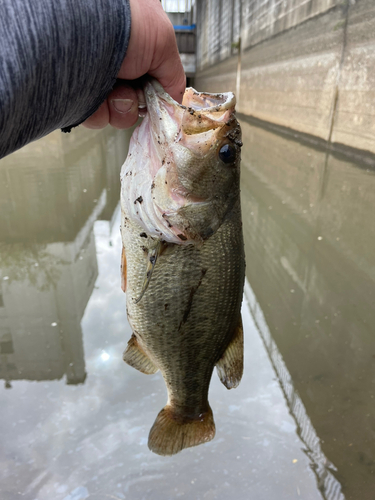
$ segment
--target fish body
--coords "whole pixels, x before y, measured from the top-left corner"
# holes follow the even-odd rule
[[[215,364],[221,380],[228,389],[237,386],[242,376],[243,364],[243,337],[240,313],[244,279],[244,256],[239,192],[240,130],[234,115],[234,94],[200,94],[190,88],[186,92],[182,106],[173,101],[156,81],[147,84],[145,90],[148,114],[133,136],[128,157],[121,172],[122,188],[121,192],[123,257],[123,281],[127,294],[127,314],[134,333],[124,354],[124,361],[145,373],[161,371],[168,391],[168,402],[158,415],[149,435],[149,448],[160,455],[171,455],[185,448],[209,441],[215,436],[215,426],[208,398],[209,384]]]

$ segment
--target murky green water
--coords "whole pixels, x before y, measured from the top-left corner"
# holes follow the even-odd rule
[[[375,233],[375,169],[368,164],[353,161],[341,155],[328,154],[325,150],[312,148],[296,139],[287,138],[243,123],[244,151],[242,188],[247,260],[247,275],[263,313],[268,328],[292,377],[294,386],[321,441],[322,450],[338,469],[334,474],[340,483],[347,499],[375,499]]]
[[[239,389],[227,392],[214,373],[209,397],[218,430],[214,441],[167,459],[154,455],[147,448],[148,431],[167,398],[161,375],[146,376],[124,364],[121,355],[132,332],[126,320],[125,297],[120,288],[119,171],[126,154],[128,134],[112,131],[96,132],[78,129],[68,136],[58,132],[0,161],[0,379],[0,500],[163,499],[250,499],[262,500],[369,499],[375,498],[374,383],[375,344],[374,335],[375,266],[373,209],[375,200],[375,175],[372,169],[332,155],[243,122],[244,149],[242,190],[248,278],[243,312],[245,327],[245,374]]]

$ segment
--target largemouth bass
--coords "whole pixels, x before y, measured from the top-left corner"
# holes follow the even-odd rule
[[[161,370],[168,392],[168,401],[157,417],[149,435],[148,448],[161,455],[172,455],[185,448],[209,441],[215,436],[215,426],[208,398],[210,380],[215,365],[221,381],[229,389],[239,385],[243,370],[243,333],[240,312],[243,290],[245,268],[240,203],[240,161],[241,131],[235,116],[235,98],[232,93],[216,94],[197,93],[193,88],[186,89],[182,106],[174,101],[155,80],[147,83],[144,89],[148,113],[132,136],[129,153],[121,172],[122,240],[123,244],[122,265],[123,288],[127,295],[127,314],[133,333],[123,357],[128,364],[148,375]]]

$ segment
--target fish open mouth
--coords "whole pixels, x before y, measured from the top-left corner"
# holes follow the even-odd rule
[[[218,208],[218,199],[224,197],[225,190],[229,188],[232,174],[224,171],[218,153],[220,146],[233,142],[232,148],[238,148],[230,134],[238,125],[234,117],[235,97],[233,93],[214,94],[200,93],[189,87],[184,95],[182,104],[177,103],[156,80],[149,80],[144,87],[144,95],[148,113],[133,135],[128,158],[122,169],[122,201],[125,211],[151,236],[156,237],[170,243],[187,244],[201,242],[216,230],[222,218],[223,210]],[[214,191],[222,187],[220,196]]]
[[[235,104],[235,97],[233,93],[223,93],[213,94],[203,93],[199,93],[190,87],[191,88],[187,88],[183,98],[182,106],[190,107],[194,110],[208,113],[212,113],[219,112],[225,110],[234,108]]]
[[[151,80],[146,83],[144,90],[147,111],[150,116],[151,122],[154,124],[155,134],[165,136],[170,141],[177,141],[179,138],[178,132],[182,131],[187,135],[198,134],[210,130],[214,130],[222,126],[230,117],[234,110],[236,102],[234,94],[230,92],[217,94],[201,93],[192,88],[187,88],[183,97],[182,105],[178,103],[168,94],[167,94],[159,82],[155,80]]]

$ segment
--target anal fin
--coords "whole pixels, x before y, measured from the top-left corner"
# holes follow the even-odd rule
[[[142,372],[146,374],[152,374],[157,373],[158,369],[139,345],[138,341],[134,334],[133,334],[129,341],[126,349],[123,354],[123,360],[129,365]]]
[[[216,365],[218,375],[223,385],[229,389],[237,387],[241,380],[243,372],[243,328],[241,314],[238,323],[234,331],[232,339],[224,353]]]
[[[121,287],[124,293],[125,291],[126,293],[127,274],[127,265],[126,258],[125,249],[126,248],[122,247],[121,264]]]

